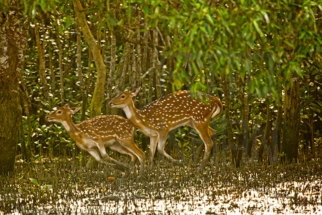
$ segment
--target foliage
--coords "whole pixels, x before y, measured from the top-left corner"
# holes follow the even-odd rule
[[[247,96],[250,111],[248,117],[248,141],[256,145],[261,141],[255,137],[258,133],[264,133],[269,121],[277,120],[283,101],[283,88],[292,87],[293,79],[300,80],[302,133],[302,145],[313,152],[314,145],[306,139],[318,139],[321,135],[318,129],[322,120],[319,116],[321,104],[321,92],[320,88],[321,78],[321,3],[313,0],[301,1],[292,0],[272,2],[268,1],[194,0],[184,0],[176,1],[156,0],[148,2],[144,0],[131,1],[83,1],[87,21],[95,38],[98,42],[107,70],[106,99],[102,113],[122,114],[116,110],[111,110],[108,104],[109,100],[125,88],[141,86],[142,90],[136,103],[140,107],[173,90],[189,88],[193,94],[202,91],[217,95],[225,102],[230,99],[230,117],[225,113],[219,118],[218,145],[222,146],[232,144],[238,145],[237,141],[243,133],[243,116],[245,108],[243,102]],[[33,134],[30,144],[44,147],[44,155],[53,153],[62,154],[75,149],[63,129],[45,122],[44,115],[56,107],[68,102],[75,106],[80,106],[85,103],[84,117],[88,117],[87,107],[91,102],[96,80],[96,67],[86,42],[82,39],[80,44],[81,50],[81,66],[77,67],[77,38],[80,33],[77,29],[72,5],[72,1],[60,1],[24,0],[24,12],[28,15],[30,26],[22,83],[26,86],[23,93],[29,98],[31,128],[25,123],[24,129],[25,135]],[[190,129],[179,129],[175,137],[188,157],[191,149]],[[40,54],[36,41],[36,24],[39,28],[39,34],[45,62],[45,74],[47,83],[42,83],[39,79],[39,60]],[[232,123],[233,143],[227,142],[227,132],[225,128]],[[225,97],[223,83],[228,82],[229,98]],[[67,143],[68,149],[57,152],[63,143]],[[138,135],[137,143],[141,144],[142,135]],[[3,6],[9,5],[7,1],[2,0]],[[76,115],[75,121],[79,122],[80,116]],[[249,143],[244,142],[244,148]],[[35,155],[40,153],[34,150]]]
[[[166,56],[176,58],[177,62],[174,74],[174,81],[179,90],[183,82],[203,90],[200,80],[201,71],[208,77],[212,74],[222,76],[237,72],[243,81],[246,76],[250,77],[247,84],[249,93],[256,92],[261,96],[265,96],[269,93],[273,93],[278,98],[282,89],[277,86],[292,84],[289,80],[295,75],[302,77],[305,73],[303,66],[308,60],[321,62],[321,38],[317,25],[316,15],[320,12],[321,6],[317,1],[279,1],[275,2],[257,1],[242,1],[238,2],[229,0],[215,1],[203,1],[197,0],[176,2],[176,6],[167,4],[166,1],[161,0],[152,2],[152,9],[142,4],[143,10],[151,26],[156,25],[162,27],[166,34],[170,35],[173,39],[170,47],[166,47]]]

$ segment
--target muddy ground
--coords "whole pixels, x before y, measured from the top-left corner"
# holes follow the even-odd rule
[[[237,169],[229,165],[208,165],[202,174],[195,173],[196,166],[188,166],[184,167],[174,166],[157,161],[153,171],[148,171],[144,177],[139,178],[135,172],[126,177],[122,172],[101,165],[93,169],[87,169],[78,165],[76,161],[61,159],[50,160],[50,161],[27,164],[23,162],[17,162],[15,171],[11,176],[0,176],[0,214],[322,214],[322,166],[321,161],[314,161],[298,164],[269,166],[260,164],[249,164]]]

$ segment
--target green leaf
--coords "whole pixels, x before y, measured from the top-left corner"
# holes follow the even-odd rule
[[[198,74],[199,72],[198,66],[197,66],[195,62],[191,62],[191,65],[195,74]]]
[[[294,44],[289,41],[285,40],[284,39],[284,43],[288,45],[290,47],[294,49]]]
[[[317,102],[320,107],[321,109],[322,107],[322,101],[317,101]]]
[[[245,67],[245,70],[248,72],[252,71],[251,70],[251,63],[250,59],[245,59],[245,65],[244,63]]]
[[[213,26],[214,26],[214,23],[212,15],[211,17],[210,14],[207,14],[205,15],[206,19],[209,23],[210,24]]]
[[[263,32],[261,30],[258,25],[257,21],[255,20],[254,19],[253,24],[256,30],[260,35],[262,38],[264,36]]]
[[[33,178],[29,178],[29,181],[33,184],[37,186],[39,186],[39,184],[37,180]]]
[[[262,14],[267,24],[270,22],[269,18],[267,13],[263,11],[261,11]]]

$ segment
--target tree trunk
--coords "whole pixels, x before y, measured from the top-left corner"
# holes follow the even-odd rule
[[[127,73],[128,68],[130,65],[130,56],[132,51],[131,48],[131,44],[127,42],[124,44],[123,54],[120,60],[117,70],[118,78],[117,76],[116,87],[119,88],[125,88],[127,81],[126,83]],[[118,91],[117,93],[119,93]]]
[[[23,66],[24,56],[24,50],[26,46],[27,39],[26,34],[27,30],[21,25],[25,18],[22,14],[17,11],[11,10],[7,14],[3,14],[0,20],[0,78],[0,125],[0,174],[6,174],[14,170],[15,157],[17,145],[20,139],[22,112],[20,101],[19,78]],[[16,4],[11,8],[20,8]],[[25,26],[29,25],[22,25]]]
[[[36,43],[38,52],[39,66],[38,70],[40,79],[40,81],[42,88],[42,92],[44,96],[45,99],[48,100],[48,88],[46,78],[46,69],[45,58],[44,53],[43,42],[41,42],[40,38],[39,25],[36,21],[34,30],[35,30]],[[42,29],[44,29],[44,27],[42,24]]]
[[[115,96],[113,93],[113,86],[115,82],[114,80],[116,64],[116,57],[117,59],[116,52],[116,38],[113,31],[112,31],[110,35],[110,63],[109,74],[107,80],[107,102],[108,102]],[[106,113],[109,114],[116,113],[117,111],[117,109],[116,108],[112,108],[108,105],[106,105]]]
[[[85,41],[86,41],[93,56],[97,71],[97,77],[94,91],[93,96],[90,107],[91,116],[94,116],[102,114],[101,113],[102,102],[104,98],[104,92],[106,80],[106,66],[104,63],[102,55],[100,51],[100,48],[96,42],[95,38],[93,36],[87,23],[86,17],[85,16],[84,9],[80,1],[81,0],[74,0],[73,2],[77,24],[80,28],[84,36]]]
[[[53,64],[53,51],[51,48],[47,51],[49,51],[49,62],[50,78],[51,76],[50,81],[51,91],[52,93],[56,91],[56,76]]]
[[[136,46],[136,56],[134,55],[132,56],[136,57],[136,69],[137,73],[135,87],[142,86],[142,80],[141,78],[142,74],[142,48],[140,43],[141,39],[141,32],[138,24],[137,26],[136,35],[136,39],[139,43]],[[141,14],[139,11],[138,16],[138,22],[142,21],[141,20]]]
[[[152,41],[154,48],[153,46],[152,53],[152,67],[154,68],[155,76],[155,84],[156,94],[156,98],[160,98],[162,95],[161,91],[160,76],[160,62],[159,62],[157,46],[159,45],[158,37],[158,33],[157,29],[153,29],[152,32]]]
[[[225,75],[221,78],[223,78],[223,89],[225,105],[225,110],[224,108],[225,113],[226,127],[226,146],[223,146],[222,157],[222,161],[225,165],[226,161],[226,148],[227,146],[231,147],[232,154],[232,158],[235,163],[236,155],[237,155],[234,150],[236,150],[237,149],[233,148],[234,144],[233,139],[233,131],[231,119],[230,110],[231,106],[230,105],[230,95],[229,82],[230,84],[229,77],[226,76],[228,75]]]
[[[65,102],[64,101],[65,98],[64,93],[64,76],[62,60],[63,60],[63,55],[62,44],[60,38],[60,34],[57,32],[59,32],[58,23],[56,24],[57,38],[58,51],[59,59],[59,68],[60,86],[60,91],[61,103],[63,106]]]
[[[299,134],[300,122],[300,101],[299,80],[295,78],[292,78],[293,83],[291,87],[283,90],[285,91],[284,98],[284,118],[282,146],[281,152],[283,156],[282,161],[291,162],[297,161],[298,153]]]
[[[22,77],[20,78],[21,84],[20,82],[21,90],[21,98],[23,106],[23,110],[26,116],[27,126],[27,138],[24,138],[23,142],[21,143],[22,157],[25,161],[29,162],[31,158],[31,156],[34,152],[33,150],[33,153],[31,149],[32,139],[32,125],[30,117],[31,113],[30,112],[30,106],[31,102],[29,98],[29,96],[25,82],[24,78]]]
[[[249,140],[249,128],[248,124],[249,118],[249,98],[247,94],[245,92],[246,86],[245,88],[245,83],[247,83],[247,78],[245,75],[244,80],[244,82],[241,78],[239,79],[240,87],[239,94],[241,102],[241,123],[242,121],[241,128],[241,132],[239,135],[238,141],[237,154],[236,167],[240,167],[241,161],[246,147],[247,147]]]
[[[80,33],[82,32],[78,32],[77,37],[77,61],[76,59],[77,66],[78,78],[79,78],[81,94],[82,98],[82,105],[81,116],[81,120],[82,122],[85,118],[85,116],[87,105],[87,95],[85,85],[83,78],[82,66],[81,53],[82,48],[81,43],[81,37]]]

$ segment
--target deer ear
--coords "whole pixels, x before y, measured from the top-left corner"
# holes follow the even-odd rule
[[[78,112],[81,108],[82,107],[74,107],[76,108],[71,108],[71,113],[74,114]]]
[[[134,91],[132,91],[132,96],[135,97],[139,91],[140,91],[141,87],[139,87]]]
[[[69,103],[66,103],[64,106],[64,108],[70,108]]]

